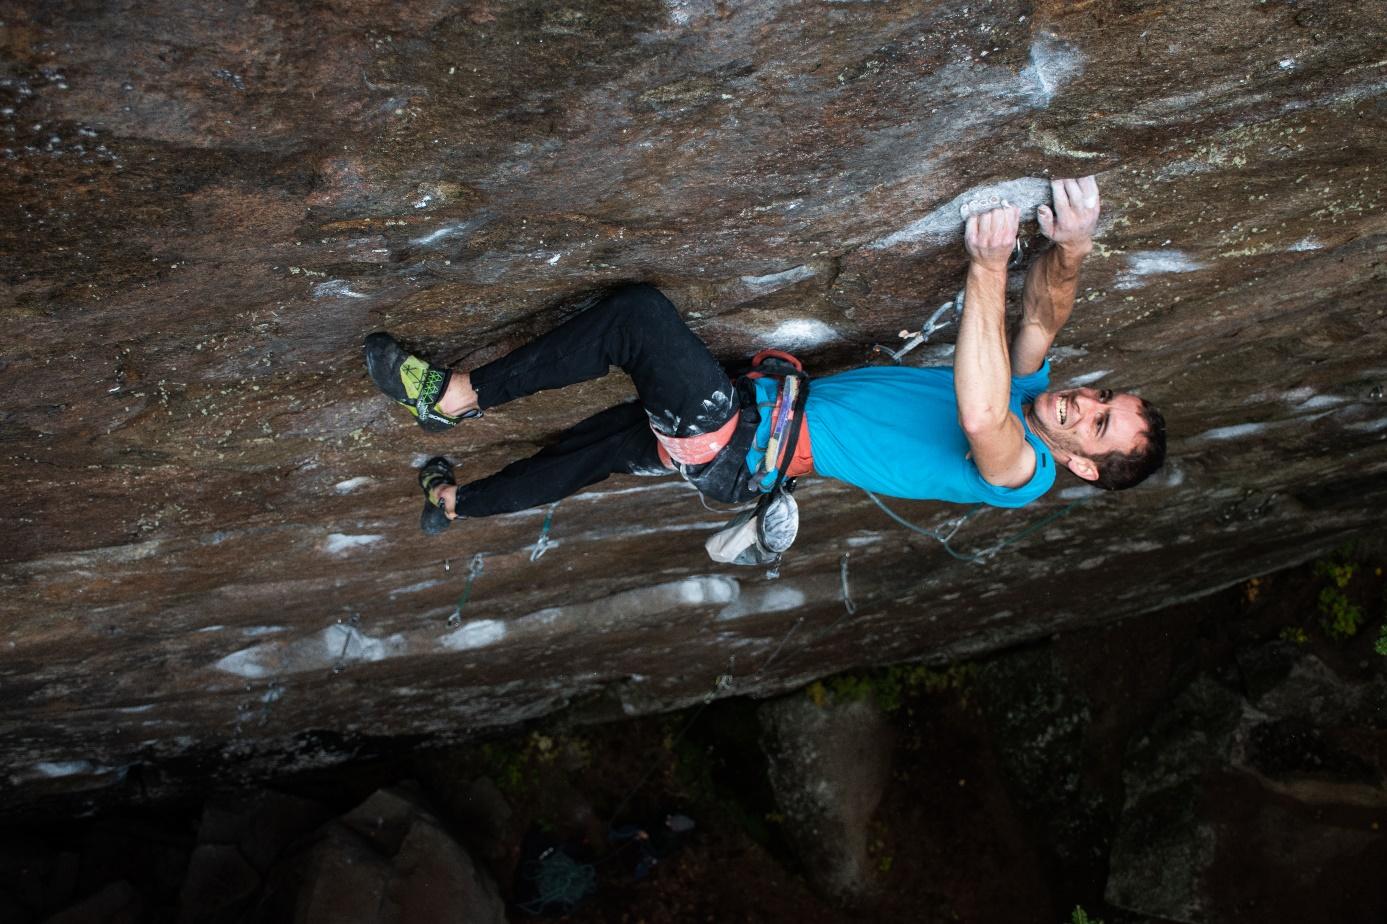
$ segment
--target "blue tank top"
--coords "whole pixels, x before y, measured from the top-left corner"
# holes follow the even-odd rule
[[[1022,407],[1048,388],[1050,367],[1048,359],[1036,373],[1012,379],[1009,407],[1021,420],[1026,439],[1036,454],[1036,470],[1028,484],[1014,488],[998,487],[985,481],[969,456],[970,447],[958,421],[952,367],[867,367],[812,381],[806,411],[815,472],[879,493],[907,499],[931,499],[963,504],[980,503],[1003,507],[1020,507],[1042,495],[1055,483],[1055,462],[1047,446],[1027,428]]]

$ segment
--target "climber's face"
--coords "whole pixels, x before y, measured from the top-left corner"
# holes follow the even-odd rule
[[[1139,450],[1146,437],[1146,421],[1142,414],[1142,401],[1136,395],[1089,388],[1044,392],[1036,398],[1027,415],[1028,426],[1054,451],[1057,462],[1068,466],[1084,480],[1093,480],[1098,476],[1095,460],[1111,453],[1128,454]]]

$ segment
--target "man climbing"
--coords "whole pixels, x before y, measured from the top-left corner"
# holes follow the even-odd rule
[[[1096,180],[1088,178],[1051,181],[1053,207],[1039,206],[1036,220],[1053,246],[1034,260],[1025,278],[1021,323],[1008,344],[1005,334],[1006,266],[1016,244],[1020,211],[1006,203],[965,219],[965,248],[970,258],[953,368],[866,367],[814,380],[801,416],[792,425],[799,439],[779,465],[790,477],[812,472],[895,497],[1019,507],[1044,494],[1055,481],[1057,464],[1106,490],[1132,487],[1162,466],[1165,450],[1164,420],[1152,405],[1135,395],[1088,388],[1049,391],[1046,352],[1072,312],[1080,264],[1091,248],[1100,208]],[[425,430],[442,431],[512,399],[602,376],[615,364],[631,375],[640,400],[604,410],[564,432],[555,445],[484,478],[457,486],[448,460],[432,458],[419,473],[425,498],[421,527],[430,534],[445,529],[453,518],[488,516],[552,503],[614,473],[651,474],[677,470],[708,497],[733,504],[752,500],[766,484],[756,466],[767,446],[777,405],[775,379],[732,381],[663,295],[650,285],[622,287],[588,310],[496,361],[468,371],[437,367],[407,353],[386,333],[371,334],[364,343],[368,371],[380,390],[411,411]]]

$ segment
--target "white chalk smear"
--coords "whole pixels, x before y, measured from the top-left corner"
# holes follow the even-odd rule
[[[1152,275],[1193,272],[1204,268],[1205,264],[1198,262],[1178,250],[1152,250],[1134,252],[1127,255],[1128,266],[1126,271],[1119,275],[1115,283],[1115,288],[1125,290],[1140,288],[1144,283],[1144,277]]]
[[[55,778],[90,773],[97,771],[97,765],[88,760],[72,760],[70,761],[46,761],[35,764],[32,772],[39,777]]]
[[[1346,398],[1330,395],[1314,395],[1302,401],[1297,406],[1297,410],[1318,410],[1331,407],[1335,407],[1350,402]]]
[[[767,336],[767,342],[776,348],[793,349],[802,349],[819,345],[839,339],[837,332],[830,325],[815,319],[795,319],[782,322]]]
[[[372,544],[380,541],[385,538],[380,535],[351,535],[334,533],[328,535],[323,545],[323,550],[329,554],[339,554],[351,549]]]
[[[1195,439],[1204,440],[1223,440],[1236,439],[1255,434],[1267,429],[1268,425],[1264,423],[1247,423],[1211,429],[1198,435]]]
[[[398,595],[416,593],[433,587],[443,583],[441,579],[432,579],[392,590],[388,592],[388,596],[393,597]]]
[[[266,646],[257,646],[252,648],[239,651],[224,657],[215,663],[214,668],[224,672],[251,679],[257,679],[267,676],[270,672],[270,668],[261,662],[261,656],[266,653],[261,650]]]
[[[263,678],[272,675],[298,673],[358,662],[374,662],[405,654],[408,640],[400,633],[382,638],[372,637],[349,625],[335,624],[309,636],[292,641],[271,641],[238,651],[224,657],[212,666],[217,670],[251,679]]]
[[[699,605],[710,603],[726,603],[738,598],[740,591],[739,582],[715,574],[688,578],[683,580],[645,589],[659,596],[663,596],[670,604]]]
[[[350,662],[358,661],[371,662],[381,661],[402,653],[405,646],[404,636],[397,634],[382,638],[372,637],[349,625],[337,624],[319,633],[322,659],[318,664],[323,665],[335,663],[339,660]],[[292,647],[289,652],[295,664],[299,664],[305,654],[312,655],[312,637]]]
[[[759,294],[775,291],[816,275],[816,270],[804,265],[800,265],[784,271],[762,276],[741,276],[741,282],[746,286]]]
[[[755,614],[782,612],[798,609],[806,604],[806,596],[803,591],[789,584],[778,584],[741,592],[735,600],[720,611],[717,618],[721,620],[732,620]]]
[[[500,641],[506,636],[505,624],[496,620],[478,620],[465,624],[455,631],[441,638],[440,643],[443,647],[453,650],[465,650],[488,646]]]
[[[366,485],[373,483],[374,479],[366,476],[360,476],[341,481],[334,485],[334,491],[339,494],[348,494]]]
[[[340,297],[360,299],[369,297],[365,294],[353,290],[349,281],[336,279],[324,282],[314,286],[312,293],[315,298]]]
[[[1374,432],[1385,429],[1387,429],[1387,418],[1380,418],[1375,420],[1362,421],[1346,425],[1347,428],[1357,431]]]
[[[1082,387],[1101,380],[1111,374],[1112,370],[1096,370],[1096,371],[1076,376],[1070,379],[1068,383],[1068,387]]]
[[[1021,73],[1022,80],[1030,86],[1033,102],[1042,105],[1048,105],[1060,88],[1083,73],[1083,57],[1075,47],[1048,33],[1042,33],[1031,46],[1028,65]]]
[[[1303,252],[1319,250],[1324,248],[1325,244],[1312,236],[1307,236],[1297,241],[1287,249],[1292,252]]]
[[[287,631],[287,627],[283,626],[255,626],[242,629],[242,635],[246,637],[259,637],[268,635],[279,634]]]
[[[426,235],[414,239],[410,242],[416,246],[428,246],[454,238],[464,236],[486,224],[487,220],[486,215],[480,215],[462,222],[445,225]]]

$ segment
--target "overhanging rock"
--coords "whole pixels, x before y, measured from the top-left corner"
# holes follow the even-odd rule
[[[112,9],[29,4],[6,9],[0,49],[0,248],[4,255],[0,516],[3,522],[0,772],[11,805],[57,790],[108,785],[179,757],[250,774],[344,760],[364,738],[387,735],[458,737],[576,705],[589,717],[662,709],[734,692],[768,695],[816,676],[869,662],[961,656],[1154,608],[1312,555],[1380,519],[1387,488],[1387,338],[1383,325],[1384,4],[854,4],[657,2],[398,5],[340,0],[310,8],[274,0],[242,9],[195,2]],[[793,346],[819,375],[849,367],[951,298],[962,280],[957,204],[998,190],[1031,211],[1052,175],[1099,174],[1105,215],[1074,318],[1054,356],[1054,381],[1136,387],[1167,411],[1173,460],[1164,475],[1124,497],[1090,496],[1074,482],[1026,511],[989,511],[968,520],[954,544],[974,552],[1016,535],[1079,498],[1085,502],[978,566],[955,561],[833,481],[804,484],[802,535],[778,582],[711,567],[701,540],[723,521],[677,481],[615,478],[559,505],[536,560],[546,510],[459,524],[441,539],[420,539],[413,466],[448,452],[468,475],[490,472],[631,389],[620,376],[516,403],[444,436],[425,436],[374,393],[360,366],[361,335],[387,327],[447,362],[478,364],[555,325],[598,286],[636,278],[660,285],[719,356],[734,361],[765,345]],[[958,514],[940,505],[898,504],[913,521],[939,526]],[[947,329],[909,361],[946,359]]]

